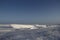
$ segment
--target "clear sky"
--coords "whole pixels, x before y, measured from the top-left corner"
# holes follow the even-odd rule
[[[34,23],[47,24],[45,23],[49,24],[50,23],[55,24],[59,24],[60,22],[60,0],[0,0],[0,23],[32,23],[30,24]]]

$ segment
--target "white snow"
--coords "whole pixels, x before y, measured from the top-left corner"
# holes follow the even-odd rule
[[[16,29],[25,28],[30,28],[34,27],[34,25],[30,25],[18,24],[11,24],[12,27]]]
[[[47,28],[47,26],[46,25],[42,25],[36,24],[36,27],[40,27]]]
[[[16,29],[25,28],[36,29],[40,28],[38,27],[46,28],[48,26],[44,25],[37,25],[39,24],[34,25],[30,25],[18,24],[11,24],[12,27]]]
[[[0,28],[1,26],[4,27],[5,26],[14,28],[15,29],[27,28],[34,29],[45,28],[55,27],[60,26],[60,25],[47,25],[49,26],[45,25],[35,24],[32,25],[28,24],[7,24],[3,25],[5,24],[0,24]]]

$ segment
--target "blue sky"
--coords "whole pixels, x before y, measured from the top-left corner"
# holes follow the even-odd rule
[[[50,23],[55,24],[59,24],[60,22],[60,1],[58,0],[0,0],[0,23],[32,23],[30,24],[34,23],[47,24],[45,23],[50,24],[48,23],[52,24]]]

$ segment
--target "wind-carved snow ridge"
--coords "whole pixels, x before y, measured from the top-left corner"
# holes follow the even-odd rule
[[[34,24],[33,25],[27,24],[8,24],[6,25],[0,25],[1,26],[6,27],[4,26],[8,27],[11,27],[15,29],[22,29],[20,28],[26,29],[24,28],[35,29],[46,28],[56,27],[60,26],[60,25],[46,25]]]
[[[35,29],[43,28],[47,28],[47,26],[45,25],[41,25],[37,24],[31,25],[19,24],[11,24],[12,27],[16,29],[26,28]]]
[[[16,29],[25,28],[30,28],[34,27],[34,25],[30,25],[18,24],[11,24],[12,27]]]
[[[42,25],[36,24],[36,28],[37,27],[47,28],[47,25]]]
[[[48,27],[56,27],[60,26],[60,25],[48,25]]]

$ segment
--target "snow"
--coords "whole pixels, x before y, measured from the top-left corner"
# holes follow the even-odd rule
[[[29,25],[17,24],[11,24],[12,27],[16,29],[25,28],[31,28],[35,26],[33,25]]]
[[[0,28],[3,27],[1,28],[5,27],[3,28],[7,27],[5,28],[9,27],[10,29],[10,27],[16,29],[26,28],[33,29],[45,28],[56,27],[60,26],[58,25],[46,25],[34,24],[33,25],[27,24],[9,24],[3,25],[5,24],[0,24]]]

